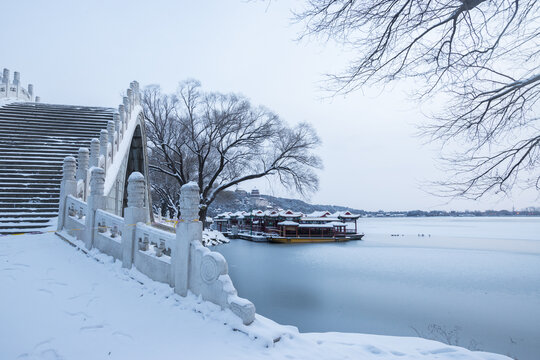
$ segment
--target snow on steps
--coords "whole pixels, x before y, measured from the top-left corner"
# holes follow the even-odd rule
[[[60,184],[62,173],[62,161],[65,156],[76,156],[79,147],[89,147],[92,138],[99,138],[100,129],[106,129],[108,121],[113,120],[114,109],[108,108],[13,102],[0,107],[0,234],[30,232],[44,227],[50,219],[57,216]]]

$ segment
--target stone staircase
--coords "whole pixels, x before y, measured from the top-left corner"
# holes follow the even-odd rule
[[[0,234],[4,234],[36,231],[46,226],[50,219],[58,215],[60,184],[62,176],[62,164],[64,157],[71,155],[76,157],[79,147],[90,147],[91,138],[99,138],[101,129],[106,129],[108,121],[112,121],[115,109],[109,108],[59,105],[24,102],[14,102],[0,107]]]

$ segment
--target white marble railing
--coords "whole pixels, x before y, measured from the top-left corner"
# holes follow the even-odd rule
[[[59,235],[66,233],[83,241],[87,249],[96,248],[122,262],[122,266],[128,268],[135,267],[151,279],[169,284],[180,296],[186,296],[190,292],[231,311],[242,319],[244,324],[250,324],[255,319],[255,308],[252,303],[239,297],[228,274],[227,262],[221,254],[211,251],[202,245],[202,223],[198,220],[199,188],[195,183],[186,184],[181,188],[180,207],[181,216],[177,225],[175,234],[155,228],[146,223],[149,205],[145,198],[146,184],[142,173],[134,172],[128,178],[128,196],[123,218],[105,211],[107,200],[105,193],[105,170],[94,166],[90,173],[90,190],[86,202],[73,196],[77,193],[76,166],[74,157],[66,157],[64,161],[64,171],[61,185],[60,208],[58,224]]]

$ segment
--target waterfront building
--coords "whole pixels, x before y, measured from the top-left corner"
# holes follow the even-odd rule
[[[290,210],[254,210],[250,212],[243,211],[233,212],[227,212],[217,215],[214,219],[216,229],[223,232],[231,231],[233,227],[237,227],[239,231],[243,231],[257,232],[285,237],[338,237],[343,237],[352,234],[356,234],[358,230],[357,221],[360,215],[352,213],[348,211],[332,213],[328,211],[320,211],[307,214]]]

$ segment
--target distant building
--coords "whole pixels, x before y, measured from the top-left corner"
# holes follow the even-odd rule
[[[244,197],[248,196],[248,195],[247,191],[240,188],[237,188],[235,191],[236,194],[242,197]]]
[[[249,194],[253,197],[259,197],[260,195],[260,193],[258,189],[256,188],[255,188],[251,190],[251,194]]]

